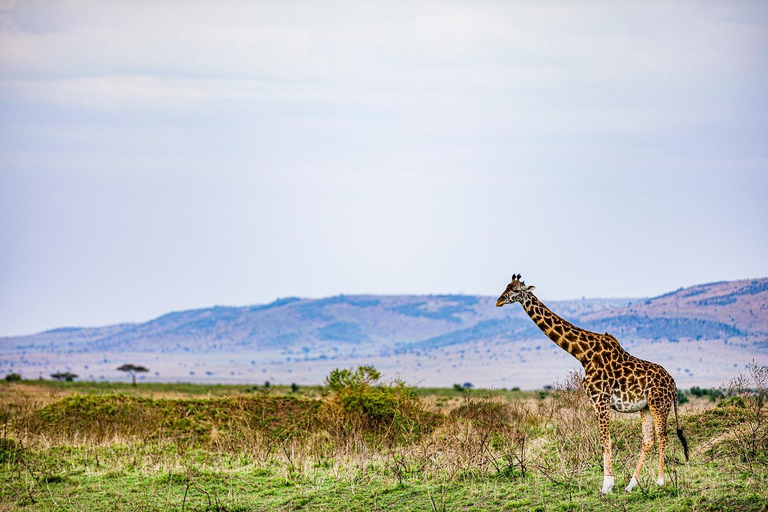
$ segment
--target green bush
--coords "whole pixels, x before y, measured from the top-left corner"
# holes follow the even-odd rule
[[[369,426],[375,427],[392,422],[405,405],[417,400],[416,389],[407,386],[401,381],[396,381],[390,385],[377,385],[380,374],[373,366],[360,366],[355,371],[334,369],[326,380],[328,388],[334,392],[346,413],[357,415],[365,419]]]
[[[340,392],[352,389],[359,389],[373,385],[381,378],[381,373],[370,365],[359,366],[354,371],[350,369],[333,369],[325,381],[327,387],[332,391]]]
[[[740,396],[731,396],[717,404],[718,409],[719,408],[733,407],[740,408],[746,408],[747,406],[746,400]]]
[[[713,402],[719,398],[723,398],[723,391],[717,390],[711,388],[707,389],[703,389],[694,385],[689,391],[691,395],[698,397],[703,397],[708,396]]]
[[[325,403],[327,411],[339,423],[343,425],[343,430],[379,438],[385,437],[390,441],[431,428],[437,415],[426,410],[418,398],[416,389],[407,385],[401,381],[395,381],[389,384],[378,383],[381,373],[372,366],[360,366],[355,369],[334,369],[326,379],[326,387],[330,392]]]
[[[20,448],[15,440],[11,438],[0,438],[0,463],[13,462],[17,460]]]

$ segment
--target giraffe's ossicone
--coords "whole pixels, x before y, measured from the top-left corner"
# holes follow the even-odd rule
[[[667,420],[670,410],[674,411],[677,434],[682,444],[686,460],[688,460],[688,446],[682,430],[679,426],[677,406],[677,388],[674,380],[662,366],[633,356],[623,349],[616,338],[609,334],[598,334],[577,327],[552,312],[532,293],[535,287],[526,285],[517,273],[496,302],[497,307],[518,302],[535,323],[552,341],[572,355],[582,364],[585,374],[584,385],[597,416],[603,448],[604,474],[602,493],[610,492],[614,483],[611,450],[609,409],[624,413],[641,412],[643,443],[635,471],[626,489],[630,491],[636,486],[644,462],[654,443],[654,434],[659,447],[659,461],[657,483],[663,486],[665,453],[667,438]]]

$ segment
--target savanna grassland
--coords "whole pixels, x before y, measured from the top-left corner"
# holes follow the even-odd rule
[[[623,492],[639,453],[641,434],[639,415],[614,415],[613,430],[616,487],[611,495],[601,497],[602,459],[596,424],[576,373],[565,377],[564,383],[544,392],[497,391],[419,390],[400,382],[381,384],[379,373],[371,367],[332,371],[323,387],[305,388],[163,384],[53,383],[49,381],[3,382],[0,391],[0,510],[626,510],[768,510],[768,445],[767,368],[752,363],[749,374],[727,383],[719,393],[696,389],[682,396],[681,421],[691,448],[691,460],[685,463],[680,444],[672,433],[668,447],[667,485],[655,485],[656,453],[647,461],[638,487],[630,494]]]

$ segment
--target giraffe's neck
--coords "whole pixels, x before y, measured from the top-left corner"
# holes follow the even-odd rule
[[[528,293],[521,302],[523,308],[537,326],[555,343],[573,356],[585,367],[599,349],[598,344],[605,341],[602,336],[579,328],[555,314],[532,294]]]

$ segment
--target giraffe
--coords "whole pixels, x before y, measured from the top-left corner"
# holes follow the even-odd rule
[[[677,434],[682,444],[686,460],[688,460],[688,446],[682,430],[679,426],[677,406],[677,388],[674,380],[662,366],[633,356],[623,349],[615,337],[607,333],[599,334],[579,328],[553,313],[532,292],[536,287],[526,285],[517,273],[496,302],[497,307],[518,302],[539,328],[555,343],[576,358],[585,370],[584,385],[597,417],[603,449],[604,478],[601,493],[606,494],[612,491],[614,481],[611,448],[609,409],[624,413],[640,412],[642,420],[642,446],[635,470],[625,490],[629,493],[636,486],[645,460],[654,443],[654,432],[659,449],[657,484],[664,485],[664,466],[667,437],[667,419],[670,409],[674,410]]]

